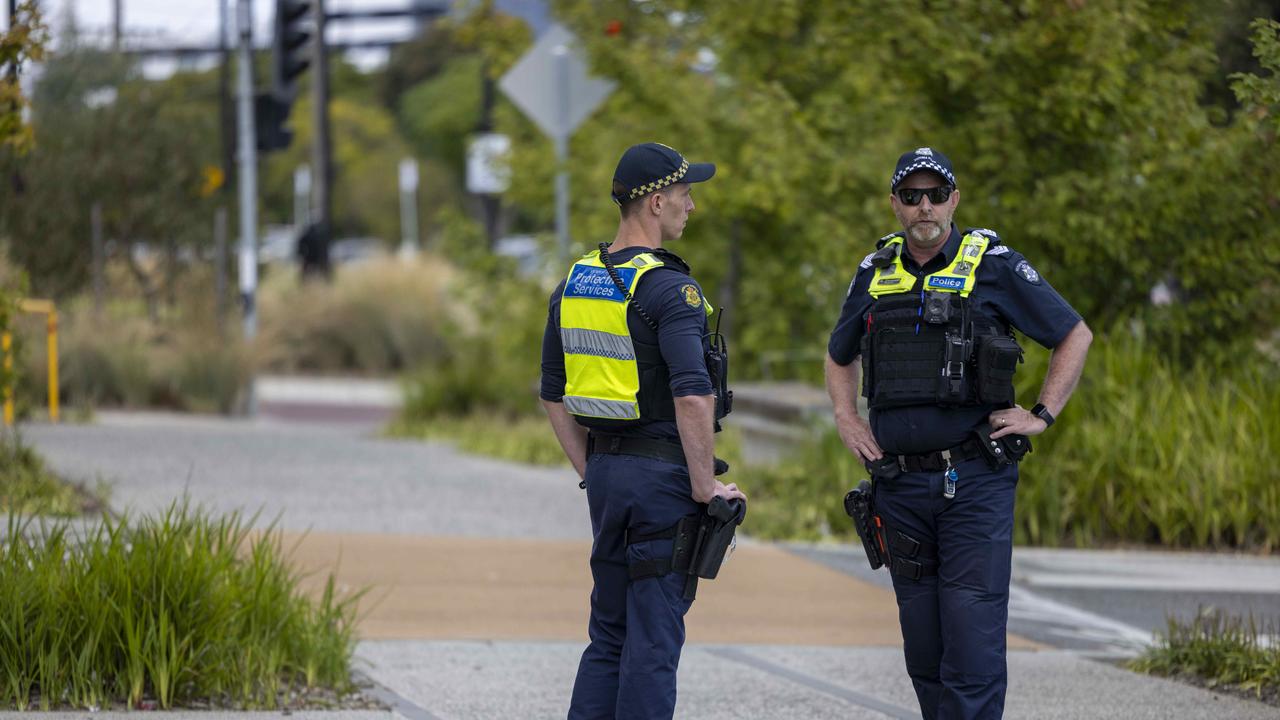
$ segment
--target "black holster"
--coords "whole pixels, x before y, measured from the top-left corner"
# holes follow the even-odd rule
[[[682,518],[675,526],[655,533],[638,535],[628,532],[626,545],[652,540],[673,538],[673,550],[670,560],[650,560],[632,564],[629,569],[631,581],[665,575],[672,572],[686,575],[683,598],[687,600],[695,600],[698,578],[715,579],[729,549],[735,542],[736,528],[745,520],[746,502],[739,499],[727,501],[717,495],[708,505],[705,512]]]
[[[868,559],[871,569],[875,570],[883,566],[885,557],[883,536],[878,519],[875,513],[871,480],[863,480],[857,487],[847,493],[844,500],[845,511],[851,518]]]

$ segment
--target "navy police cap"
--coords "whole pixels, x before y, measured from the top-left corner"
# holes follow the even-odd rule
[[[614,182],[625,188],[623,194],[611,193],[614,201],[619,205],[679,182],[693,183],[707,181],[715,174],[715,165],[711,163],[689,163],[679,152],[663,144],[650,142],[632,146],[625,151],[619,161],[614,176]]]
[[[900,156],[891,183],[891,192],[896,190],[901,182],[912,173],[923,170],[928,170],[938,173],[951,185],[955,186],[956,182],[951,163],[947,157],[940,152],[929,147],[921,147]]]

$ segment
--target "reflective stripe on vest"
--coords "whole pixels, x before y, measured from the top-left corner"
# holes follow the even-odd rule
[[[922,286],[926,290],[959,293],[961,297],[967,297],[976,283],[977,271],[990,240],[984,235],[974,232],[965,236],[952,262],[944,269],[926,276]],[[917,278],[906,270],[901,259],[904,240],[900,235],[887,240],[887,246],[898,246],[892,264],[875,271],[869,290],[872,297],[911,291]]]

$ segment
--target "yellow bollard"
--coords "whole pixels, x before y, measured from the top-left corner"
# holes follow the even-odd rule
[[[14,422],[13,389],[11,382],[6,382],[3,391],[4,398],[3,417],[5,426],[12,426]],[[3,352],[3,366],[7,378],[12,369],[11,341],[11,334],[5,331],[0,339],[0,348]]]
[[[57,423],[59,419],[59,389],[58,370],[57,313],[51,306],[49,310],[47,327],[48,337],[47,343],[48,365],[48,391],[49,413],[50,423]]]
[[[48,300],[22,299],[17,302],[20,312],[43,314],[47,315],[47,344],[49,417],[51,422],[58,423],[59,417],[57,315],[54,303]],[[13,388],[10,384],[4,388],[4,424],[10,426],[14,423]],[[11,349],[12,341],[10,334],[5,333],[3,339],[4,365],[7,374],[11,370],[13,362]]]

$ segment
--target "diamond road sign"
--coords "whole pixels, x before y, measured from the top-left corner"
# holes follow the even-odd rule
[[[566,140],[573,132],[613,91],[615,83],[588,75],[587,67],[576,47],[577,39],[563,26],[556,24],[548,29],[537,42],[499,81],[499,86],[506,95],[549,136],[558,140]]]

